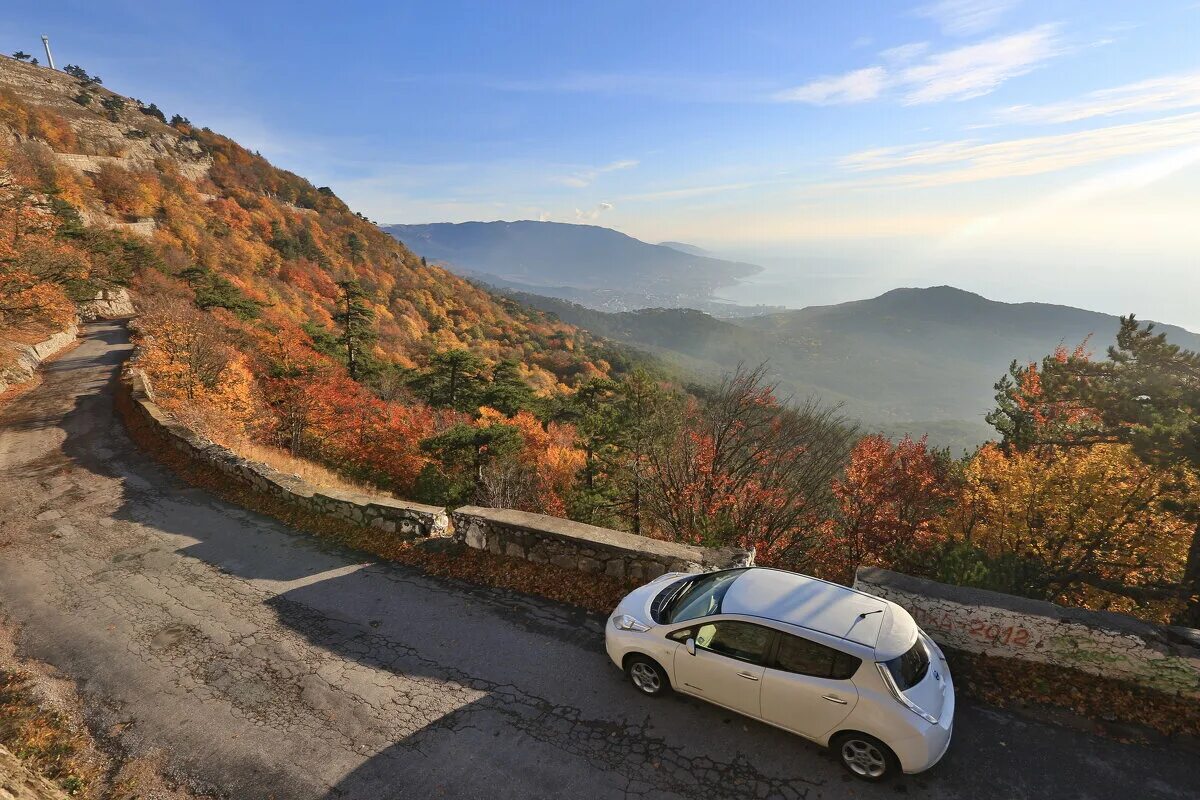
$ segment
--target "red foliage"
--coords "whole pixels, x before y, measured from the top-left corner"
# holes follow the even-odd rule
[[[843,478],[834,482],[832,489],[838,504],[837,520],[827,530],[822,568],[829,577],[850,583],[857,567],[864,564],[900,568],[917,553],[929,546],[935,536],[933,521],[957,495],[946,465],[929,450],[925,437],[915,441],[906,436],[895,444],[880,435],[864,436],[854,447]]]

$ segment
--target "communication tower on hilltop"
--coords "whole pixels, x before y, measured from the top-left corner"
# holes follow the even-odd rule
[[[41,38],[43,42],[46,56],[48,64],[51,69],[56,69],[49,42],[49,37],[46,35],[42,35]]]

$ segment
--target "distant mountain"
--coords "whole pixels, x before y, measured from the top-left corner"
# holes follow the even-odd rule
[[[784,392],[799,396],[814,394],[839,403],[867,427],[898,435],[930,433],[931,440],[960,449],[986,439],[989,431],[981,418],[993,401],[993,385],[1012,361],[1040,359],[1061,343],[1073,347],[1090,336],[1089,349],[1101,356],[1114,339],[1120,321],[1115,316],[1064,306],[1036,303],[1004,304],[949,286],[920,289],[898,289],[868,300],[803,309],[732,321],[689,310],[657,309],[609,315],[560,301],[521,295],[522,300],[596,333],[649,350],[684,369],[714,376],[740,363],[755,364],[766,360]],[[1175,326],[1161,325],[1170,341],[1200,351],[1200,336]]]
[[[384,230],[424,257],[462,274],[479,278],[489,283],[569,298],[590,307],[617,310],[656,306],[683,307],[711,301],[712,291],[761,270],[753,264],[729,261],[669,246],[649,244],[611,229],[595,226],[533,221],[383,225]]]
[[[659,246],[667,247],[692,255],[710,257],[715,256],[712,252],[697,246],[679,242],[669,241],[659,242]]]

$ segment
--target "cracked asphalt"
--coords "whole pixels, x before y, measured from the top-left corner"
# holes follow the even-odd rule
[[[651,701],[636,694],[603,654],[601,618],[546,601],[426,577],[403,566],[366,560],[189,487],[136,450],[112,408],[116,372],[131,348],[120,322],[87,325],[83,344],[46,368],[43,383],[0,409],[0,609],[20,629],[20,654],[48,663],[78,684],[92,726],[110,732],[128,754],[166,750],[171,776],[201,791],[232,798],[799,798],[892,797],[898,794],[935,798],[1196,798],[1200,791],[1195,755],[1180,750],[1124,744],[968,703],[961,704],[951,751],[934,771],[879,787],[852,781],[827,754],[798,738],[680,696]]]

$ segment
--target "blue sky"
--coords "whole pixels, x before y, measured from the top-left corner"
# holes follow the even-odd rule
[[[850,299],[896,286],[947,282],[1007,300],[1047,300],[1200,326],[1200,1],[1064,2],[1057,0],[919,0],[904,2],[550,2],[326,3],[10,2],[0,9],[0,48],[40,53],[38,35],[49,33],[60,65],[74,62],[103,77],[106,85],[233,136],[285,167],[330,186],[357,209],[384,223],[527,218],[605,224],[650,241],[680,239],[764,263],[769,273],[738,297],[794,304]]]

